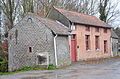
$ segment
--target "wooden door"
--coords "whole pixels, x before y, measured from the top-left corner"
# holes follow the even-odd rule
[[[71,59],[73,62],[77,61],[77,52],[76,48],[77,44],[76,39],[76,35],[74,33],[71,38]]]

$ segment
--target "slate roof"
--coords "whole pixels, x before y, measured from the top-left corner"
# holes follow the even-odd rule
[[[106,27],[110,28],[109,25],[102,21],[96,17],[94,16],[88,15],[81,13],[70,11],[65,10],[63,9],[59,9],[55,7],[54,8],[62,14],[72,22],[86,25],[98,26],[102,27]]]
[[[114,38],[118,39],[119,38],[116,33],[115,33],[113,29],[111,31],[111,37]]]
[[[51,20],[47,18],[42,18],[40,17],[38,18],[40,22],[41,21],[43,23],[56,34],[63,35],[68,35],[69,34],[68,29],[67,27],[55,21]]]

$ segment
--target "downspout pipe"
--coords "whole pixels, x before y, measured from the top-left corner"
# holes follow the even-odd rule
[[[54,50],[55,56],[55,60],[56,68],[58,66],[58,62],[57,55],[57,50],[56,39],[58,35],[56,34],[54,38]]]

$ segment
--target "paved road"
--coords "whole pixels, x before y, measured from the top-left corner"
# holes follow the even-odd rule
[[[87,64],[89,63],[79,62],[73,64],[75,65],[72,65],[69,67],[62,69],[56,70],[46,71],[48,70],[42,71],[33,71],[23,72],[12,75],[8,75],[0,76],[0,79],[120,79],[120,57],[119,59],[115,59],[105,60],[104,62],[100,62],[96,64],[96,62],[91,64],[92,63]]]

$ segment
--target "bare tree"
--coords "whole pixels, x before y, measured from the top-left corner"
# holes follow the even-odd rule
[[[90,15],[95,15],[96,14],[98,10],[97,11],[98,7],[97,9],[98,5],[97,7],[97,0],[78,0],[80,1],[76,3],[78,3],[76,7],[77,8],[77,12],[78,12]]]
[[[22,2],[23,11],[23,15],[27,14],[29,12],[34,13],[34,0],[24,0],[20,1]]]
[[[49,12],[53,6],[57,5],[57,2],[60,0],[37,0],[35,1],[37,4],[37,9],[38,9],[37,12],[39,10],[41,12],[39,12],[41,16],[45,16],[46,17],[49,13]],[[38,7],[39,7],[40,8],[38,8]]]
[[[12,29],[13,27],[14,21],[17,14],[16,13],[19,2],[19,0],[2,0],[0,1],[1,3],[1,8],[4,14],[7,19],[7,24],[8,22],[7,26],[8,30]]]
[[[120,12],[118,12],[120,11],[116,9],[118,5],[119,1],[118,3],[114,3],[114,4],[110,1],[112,0],[100,0],[99,6],[99,10],[100,16],[99,18],[103,21],[107,23],[111,23],[116,19]]]

